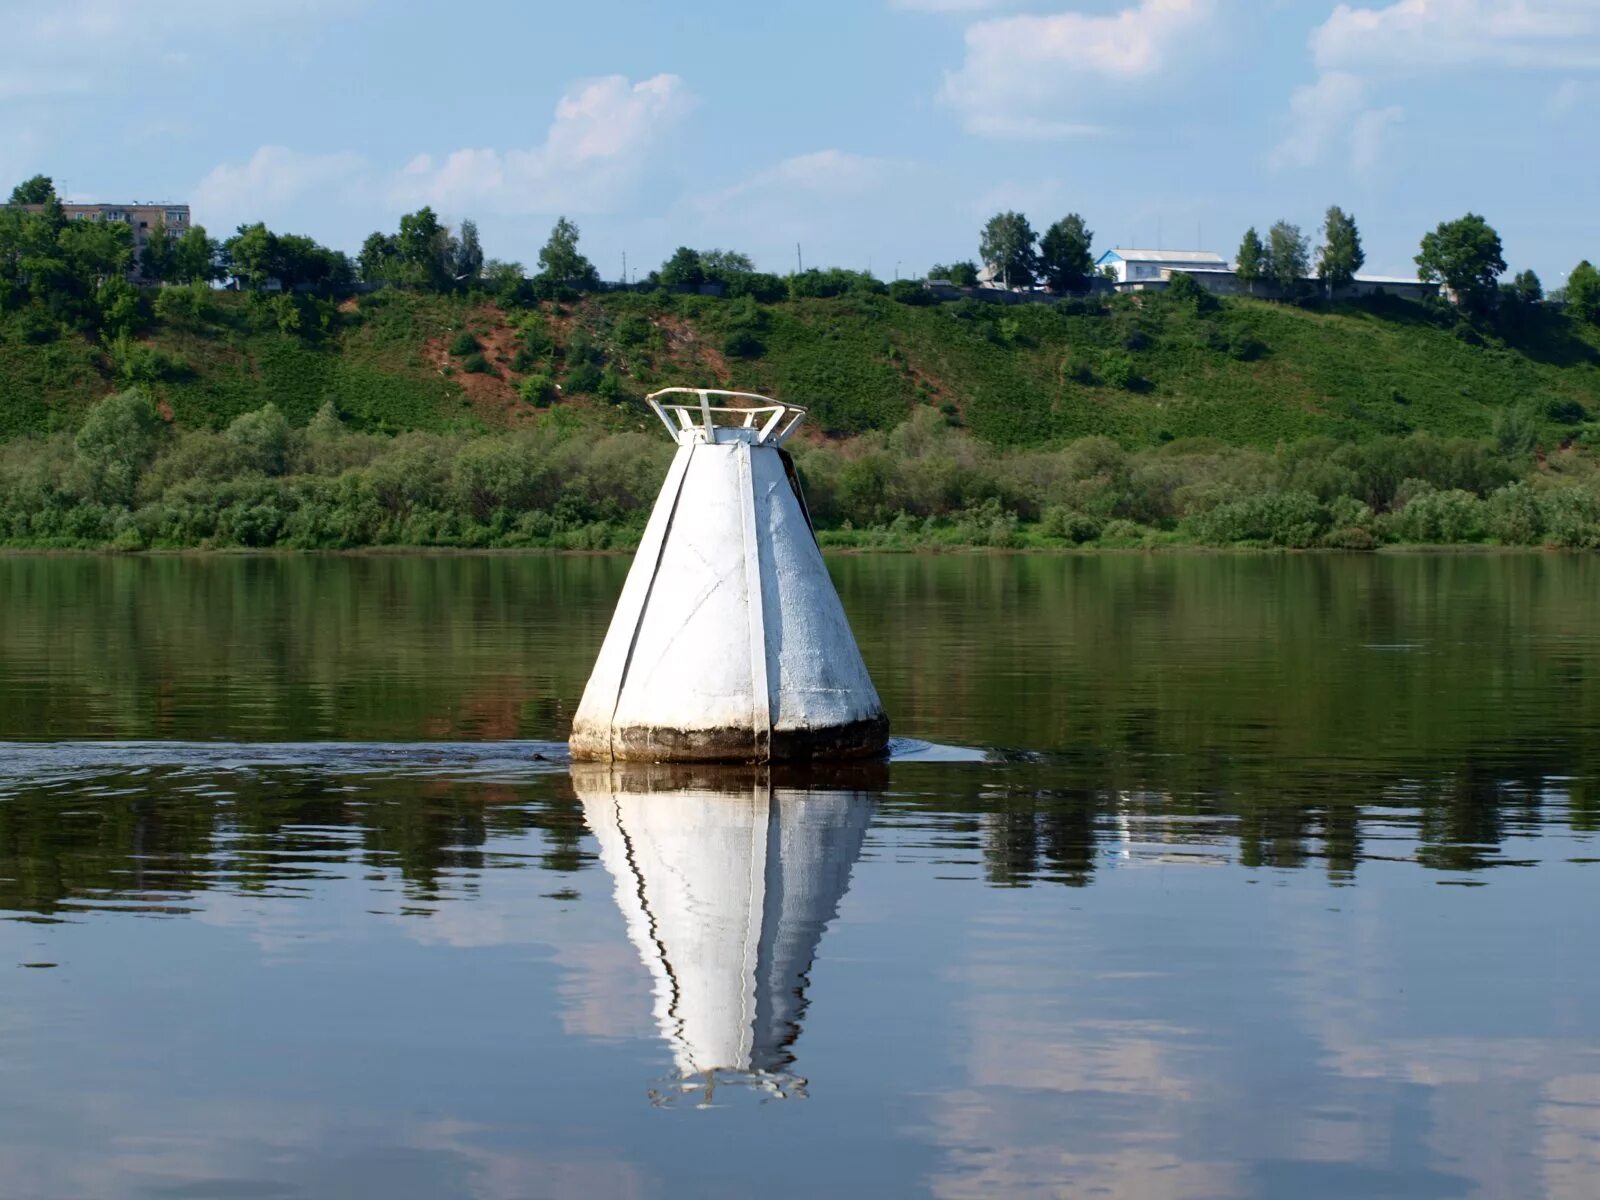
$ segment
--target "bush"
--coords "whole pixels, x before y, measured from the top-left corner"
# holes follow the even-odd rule
[[[1008,548],[1016,545],[1017,513],[1005,509],[997,498],[991,497],[980,504],[957,514],[953,523],[955,538],[959,544],[996,548]]]
[[[747,330],[740,329],[732,332],[725,339],[722,345],[722,351],[726,356],[741,359],[753,359],[765,354],[766,346],[756,335]]]
[[[897,302],[913,306],[927,306],[937,303],[937,298],[920,282],[908,280],[897,280],[889,285],[889,297]]]
[[[762,303],[772,303],[785,299],[788,294],[788,283],[780,276],[761,272],[741,273],[733,274],[727,281],[727,295],[731,298],[747,297]]]
[[[481,350],[481,345],[477,338],[468,330],[462,330],[456,334],[449,344],[448,350],[451,355],[457,357],[464,357],[472,355]]]
[[[1126,390],[1134,389],[1139,380],[1134,361],[1127,352],[1117,350],[1105,351],[1101,356],[1099,375],[1107,385]]]
[[[1204,287],[1190,274],[1183,272],[1174,272],[1164,294],[1169,301],[1192,307],[1197,313],[1207,314],[1217,311],[1220,306],[1218,298]]]
[[[602,369],[593,362],[583,361],[572,367],[568,372],[565,391],[572,394],[593,394],[597,392],[602,382]]]
[[[1526,483],[1515,483],[1496,491],[1489,496],[1486,505],[1486,526],[1488,534],[1503,545],[1530,545],[1538,542],[1544,533],[1544,510],[1534,490]]]
[[[155,454],[162,431],[162,424],[146,390],[136,387],[103,399],[90,409],[74,441],[74,448],[87,477],[87,491],[90,497],[103,503],[125,505],[131,502],[139,478]]]
[[[1446,491],[1428,490],[1414,496],[1398,511],[1386,518],[1385,529],[1392,540],[1423,544],[1445,544],[1468,543],[1481,540],[1486,532],[1486,512],[1482,501],[1469,492],[1453,489]]]
[[[464,373],[475,374],[497,374],[481,352],[474,352],[469,354],[462,360],[461,367]]]
[[[536,373],[529,375],[518,384],[519,395],[524,401],[537,407],[547,407],[556,397],[556,385],[548,374]]]
[[[1593,549],[1600,545],[1600,498],[1577,487],[1562,487],[1545,492],[1540,498],[1547,542],[1558,546],[1576,549]]]
[[[1308,492],[1268,492],[1224,503],[1193,518],[1192,527],[1198,540],[1215,545],[1249,542],[1287,548],[1304,548],[1316,545],[1331,522],[1330,512]]]
[[[1059,507],[1054,507],[1046,510],[1041,522],[1041,532],[1047,536],[1062,539],[1078,544],[1092,541],[1101,536],[1106,524],[1101,518]]]
[[[270,402],[259,410],[239,416],[227,428],[225,437],[239,449],[241,466],[272,476],[283,474],[288,464],[290,433],[288,422],[280,410]]]

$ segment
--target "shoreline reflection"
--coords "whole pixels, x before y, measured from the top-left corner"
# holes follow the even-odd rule
[[[676,1072],[673,1091],[649,1093],[658,1105],[692,1095],[700,1105],[712,1104],[718,1084],[750,1086],[775,1099],[805,1098],[809,1081],[796,1069],[796,1047],[809,1001],[810,973],[823,933],[836,916],[888,773],[882,764],[860,764],[840,769],[690,768],[655,765],[573,765],[572,779],[633,945],[652,979],[656,1026],[673,1053]]]

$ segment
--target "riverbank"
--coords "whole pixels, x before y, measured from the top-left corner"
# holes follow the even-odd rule
[[[1098,436],[1040,449],[1003,448],[984,442],[935,408],[920,407],[899,427],[840,441],[790,442],[812,519],[824,547],[845,550],[1154,550],[1184,547],[1367,551],[1398,545],[1600,546],[1600,458],[1577,436],[1550,444],[1539,427],[1509,419],[1493,439],[1442,438],[1422,433],[1345,442],[1320,437],[1263,450],[1193,438],[1135,451]],[[595,431],[553,423],[497,434],[413,432],[389,436],[352,430],[328,404],[302,427],[271,405],[239,417],[219,432],[170,426],[148,393],[136,387],[95,404],[76,431],[0,445],[0,545],[26,549],[201,550],[354,550],[388,547],[476,550],[628,551],[637,544],[673,450],[659,432]]]

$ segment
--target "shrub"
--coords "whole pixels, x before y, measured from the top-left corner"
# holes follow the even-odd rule
[[[1099,375],[1110,386],[1126,390],[1133,389],[1138,381],[1137,371],[1133,359],[1125,351],[1111,350],[1102,354]]]
[[[1190,274],[1183,272],[1174,272],[1164,294],[1169,301],[1189,306],[1199,313],[1204,314],[1215,312],[1220,306],[1218,298],[1204,287]]]
[[[723,343],[722,350],[725,356],[742,359],[751,359],[759,357],[765,353],[766,346],[756,335],[747,330],[739,329],[729,334]]]
[[[596,394],[601,398],[616,404],[626,398],[625,382],[623,377],[613,366],[608,366],[603,370],[600,382],[596,389]]]
[[[1328,510],[1308,492],[1267,492],[1224,503],[1192,519],[1192,527],[1199,541],[1220,546],[1237,542],[1253,542],[1288,548],[1305,548],[1315,545],[1329,526],[1331,518]]]
[[[1482,539],[1486,530],[1486,514],[1482,500],[1470,493],[1457,489],[1443,491],[1429,490],[1416,495],[1400,509],[1386,519],[1386,530],[1393,540],[1417,543],[1448,544],[1474,542]]]
[[[537,373],[529,375],[518,384],[519,395],[524,401],[537,407],[547,407],[556,397],[556,388],[553,380],[548,374]]]
[[[469,354],[462,360],[461,367],[464,373],[475,374],[497,374],[481,352],[474,352]]]
[[[731,298],[747,297],[762,303],[772,303],[785,299],[788,293],[787,282],[780,276],[758,272],[744,273],[733,274],[727,281],[727,295]]]
[[[155,453],[163,426],[146,391],[136,387],[103,399],[90,409],[74,441],[77,457],[86,471],[89,496],[103,503],[126,505],[131,501],[140,476]]]
[[[578,363],[569,370],[566,382],[566,391],[575,394],[594,394],[600,386],[602,379],[601,368],[592,362],[584,361]]]
[[[1333,528],[1323,536],[1322,544],[1327,548],[1353,551],[1369,551],[1376,548],[1377,540],[1372,532],[1364,528],[1346,526]]]
[[[936,296],[919,282],[910,280],[897,280],[889,285],[889,297],[897,302],[913,306],[926,306],[937,303]]]
[[[1544,510],[1534,490],[1526,483],[1514,483],[1491,493],[1486,504],[1486,527],[1490,536],[1505,545],[1530,545],[1539,541],[1544,531]]]
[[[1231,339],[1229,349],[1231,356],[1238,361],[1253,362],[1267,356],[1270,348],[1262,341],[1253,335],[1245,334]]]
[[[481,345],[477,338],[468,330],[462,330],[456,334],[449,344],[448,350],[451,355],[457,357],[466,357],[474,354],[481,349]]]
[[[269,475],[281,475],[287,467],[290,433],[288,422],[276,405],[269,403],[258,410],[241,415],[228,426],[225,437],[239,449],[241,466]]]
[[[1590,549],[1600,546],[1600,498],[1577,487],[1562,487],[1545,492],[1539,499],[1545,527],[1546,539],[1549,543],[1567,548]]]
[[[1050,537],[1060,538],[1078,544],[1088,542],[1100,537],[1106,523],[1100,518],[1061,507],[1053,507],[1046,510],[1041,523],[1041,532]]]
[[[1016,544],[1017,513],[1004,509],[998,498],[991,497],[980,504],[957,514],[953,524],[956,539],[960,544],[998,548],[1008,548]]]
[[[1112,548],[1129,548],[1143,545],[1145,541],[1145,531],[1135,522],[1125,519],[1117,519],[1107,523],[1102,531],[1099,539],[1101,545]]]

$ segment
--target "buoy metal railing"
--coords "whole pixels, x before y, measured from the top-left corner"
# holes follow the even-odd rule
[[[675,441],[683,441],[684,436],[714,444],[718,441],[717,430],[749,430],[754,435],[748,439],[756,445],[780,445],[793,432],[807,412],[806,408],[777,401],[758,394],[726,390],[673,387],[654,392],[644,398]],[[748,406],[713,403],[713,398],[756,402]],[[696,397],[695,402],[663,402],[661,397]]]

